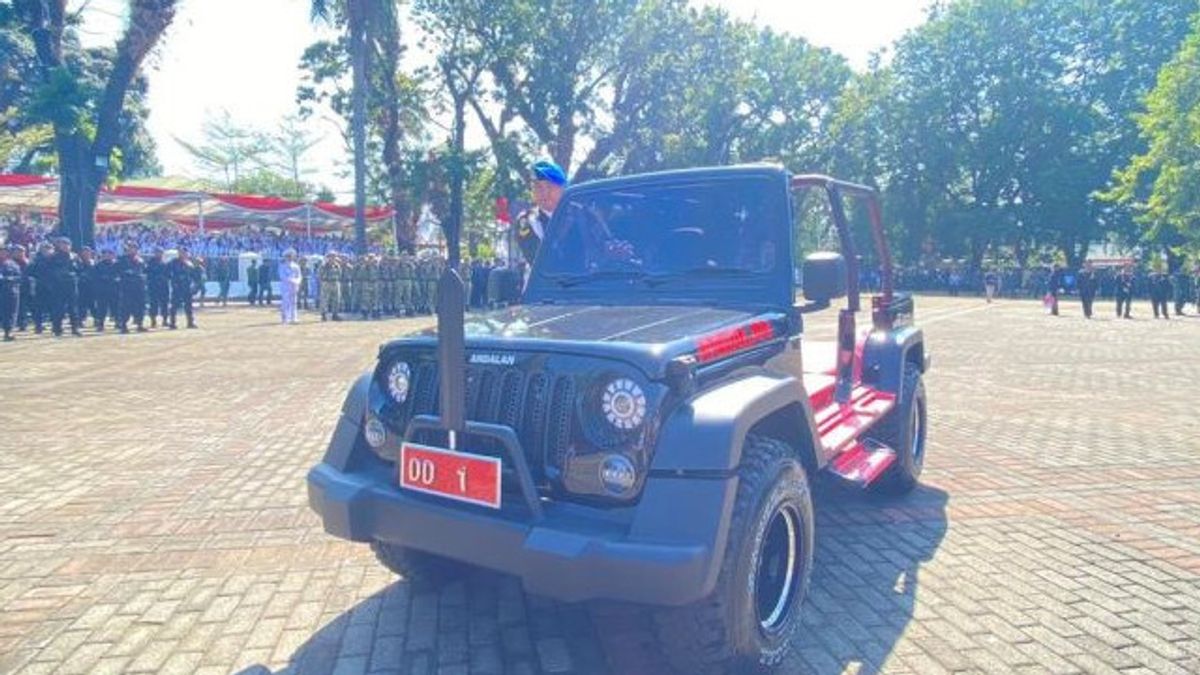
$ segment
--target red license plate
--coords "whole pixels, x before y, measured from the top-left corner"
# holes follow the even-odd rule
[[[455,500],[497,509],[501,508],[501,461],[497,458],[450,451],[416,444],[403,444],[400,457],[400,485],[404,488]]]

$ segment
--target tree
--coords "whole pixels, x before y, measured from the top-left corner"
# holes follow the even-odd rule
[[[233,191],[245,173],[262,168],[267,161],[266,157],[271,148],[271,139],[261,132],[240,124],[233,120],[228,111],[222,111],[218,117],[206,119],[201,130],[202,141],[198,143],[175,139],[191,156],[201,170],[208,174],[209,179],[216,179],[225,191]]]
[[[128,24],[117,44],[110,67],[99,88],[86,86],[86,75],[70,57],[69,18],[65,0],[14,0],[12,10],[22,23],[22,30],[33,42],[36,54],[37,93],[34,107],[40,120],[52,125],[60,175],[59,220],[61,230],[77,246],[92,242],[94,232],[94,218],[99,189],[111,174],[114,149],[118,146],[122,128],[121,112],[146,57],[159,41],[174,17],[177,0],[131,0]]]
[[[1200,13],[1191,19],[1191,32],[1179,52],[1158,74],[1156,86],[1145,99],[1145,111],[1137,116],[1137,124],[1147,149],[1132,158],[1126,166],[1117,172],[1114,189],[1106,194],[1106,198],[1133,207],[1138,221],[1146,226],[1145,239],[1156,243],[1170,245],[1186,240],[1193,245],[1200,245]]]

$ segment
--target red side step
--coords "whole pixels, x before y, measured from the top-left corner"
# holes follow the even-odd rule
[[[855,443],[850,449],[837,456],[828,467],[831,472],[848,481],[859,485],[863,487],[867,487],[880,477],[896,460],[896,452],[887,446],[879,445],[872,448],[860,443]]]
[[[896,396],[891,393],[878,391],[870,387],[860,385],[853,390],[849,402],[841,404],[834,401],[813,412],[818,432],[826,456],[832,458],[828,468],[834,473],[849,481],[866,486],[876,479],[895,461],[896,455],[893,450],[879,444],[865,445],[862,441],[863,434],[887,414],[895,404]]]

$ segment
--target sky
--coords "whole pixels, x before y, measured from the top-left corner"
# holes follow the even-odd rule
[[[308,20],[309,0],[182,0],[174,23],[148,63],[150,117],[148,127],[157,144],[157,154],[167,176],[196,176],[198,170],[176,139],[199,142],[204,121],[226,110],[240,124],[271,131],[283,117],[296,112],[295,94],[299,80],[298,62],[304,49],[329,30],[316,27]],[[813,43],[843,54],[854,68],[864,69],[872,52],[885,48],[924,19],[926,0],[692,0],[697,4],[722,6],[736,16],[804,37]],[[346,154],[336,124],[328,119],[312,119],[308,129],[322,139],[309,158],[313,171],[309,179],[332,188],[342,202],[352,196],[352,183],[346,175]],[[123,25],[127,0],[71,0],[69,7],[83,10],[82,34],[86,44],[113,44]]]

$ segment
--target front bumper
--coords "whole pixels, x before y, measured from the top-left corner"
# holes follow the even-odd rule
[[[309,505],[321,516],[326,531],[340,538],[362,542],[379,541],[417,549],[517,576],[529,592],[570,602],[603,599],[660,605],[685,605],[711,594],[721,561],[726,532],[727,506],[736,489],[735,480],[659,478],[651,480],[629,527],[582,526],[578,514],[547,508],[543,519],[533,524],[507,519],[469,507],[433,502],[423,496],[407,493],[375,471],[343,471],[323,461],[308,474]],[[650,508],[661,511],[640,517],[641,510]],[[681,522],[681,514],[703,520]]]

